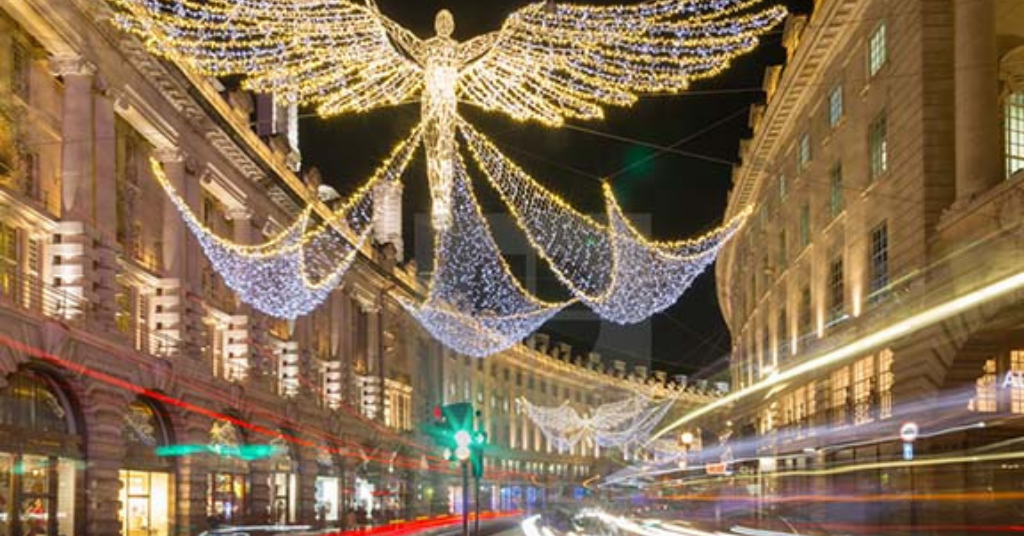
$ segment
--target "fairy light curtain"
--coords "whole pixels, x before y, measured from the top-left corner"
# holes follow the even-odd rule
[[[214,265],[241,299],[270,315],[291,318],[311,311],[336,286],[367,238],[372,215],[372,185],[378,180],[398,180],[418,145],[424,148],[439,262],[425,302],[404,304],[435,337],[459,352],[482,357],[513,345],[570,302],[545,303],[522,289],[501,258],[475,200],[458,141],[464,140],[476,168],[501,196],[520,228],[574,297],[605,318],[620,323],[635,323],[673,304],[715,257],[720,247],[744,220],[745,213],[705,236],[682,242],[648,241],[629,224],[607,186],[604,191],[607,209],[604,224],[582,215],[503,156],[489,140],[459,117],[458,103],[557,128],[568,119],[602,119],[604,106],[629,106],[641,95],[684,91],[692,81],[717,75],[785,17],[783,7],[760,7],[762,0],[654,0],[633,5],[593,6],[548,2],[532,3],[510,14],[500,29],[460,43],[453,38],[454,18],[444,9],[436,15],[434,36],[422,39],[382,14],[372,0],[107,0],[116,7],[115,24],[140,38],[149,51],[209,76],[241,75],[243,88],[314,107],[324,117],[419,101],[421,117],[415,133],[398,145],[379,171],[328,221],[318,220],[308,208],[293,225],[263,246],[233,244],[204,228],[166,182],[162,181]]]

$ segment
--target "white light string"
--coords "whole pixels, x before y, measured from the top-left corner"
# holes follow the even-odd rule
[[[567,401],[558,406],[548,407],[535,405],[525,398],[520,398],[517,402],[527,416],[541,431],[548,440],[560,450],[570,450],[582,440],[591,440],[604,448],[618,448],[626,451],[647,441],[654,429],[676,402],[674,397],[657,402],[640,394],[635,394],[628,398],[596,407],[586,416],[582,415]]]
[[[292,225],[263,244],[253,245],[239,244],[219,236],[202,222],[168,181],[159,162],[152,160],[154,175],[178,210],[187,226],[196,238],[214,269],[242,301],[271,316],[292,319],[311,311],[326,299],[344,276],[371,231],[373,187],[381,180],[396,181],[408,164],[420,139],[418,127],[407,139],[397,145],[385,163],[335,213],[329,221],[313,223],[311,207],[304,210]]]
[[[402,300],[407,310],[436,338],[460,354],[482,357],[502,351],[519,342],[564,307],[566,303],[549,303],[537,299],[521,286],[506,264],[475,198],[463,162],[457,158],[452,181],[450,224],[435,235],[434,270],[427,299],[418,305]]]

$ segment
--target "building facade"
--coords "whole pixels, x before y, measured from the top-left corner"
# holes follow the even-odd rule
[[[314,312],[292,322],[266,317],[238,300],[214,270],[152,174],[151,157],[207,228],[234,242],[256,244],[290,223],[306,204],[332,198],[315,172],[301,175],[296,110],[229,87],[148,55],[136,40],[115,30],[106,3],[89,0],[0,1],[0,536],[197,534],[215,523],[274,523],[347,526],[349,509],[366,513],[367,522],[445,513],[453,509],[459,476],[419,428],[437,404],[472,400],[482,412],[491,443],[485,486],[490,508],[524,508],[575,490],[592,472],[598,449],[558,453],[515,410],[515,398],[595,404],[614,392],[645,391],[657,396],[679,395],[680,405],[704,403],[713,397],[622,366],[605,368],[595,356],[582,363],[566,349],[527,344],[481,362],[454,355],[429,338],[402,309],[395,297],[413,298],[424,291],[410,265],[401,265],[401,186],[380,193],[374,245],[366,246],[340,288]]]
[[[1001,491],[1019,489],[1024,473],[1004,461],[1003,439],[1019,435],[1024,383],[1011,381],[1024,365],[1020,287],[1014,278],[1020,273],[1020,234],[1024,171],[1021,120],[1024,113],[1024,10],[1019,2],[998,0],[818,0],[811,16],[790,18],[783,37],[788,61],[765,72],[766,103],[751,110],[753,137],[741,146],[742,165],[735,169],[728,216],[754,204],[753,217],[722,252],[717,267],[719,300],[733,336],[732,380],[739,389],[765,387],[735,407],[735,420],[754,432],[759,456],[778,457],[778,478],[764,480],[763,495],[820,492],[872,495],[903,494],[904,501],[825,508],[819,518],[863,522],[897,512],[901,523],[923,519],[976,523],[1004,519],[1013,512],[996,498]],[[784,477],[785,471],[863,466],[892,462],[887,468],[851,469],[825,476]],[[899,431],[908,420],[917,423],[922,435],[907,454]],[[910,500],[915,493],[969,493],[962,502]],[[992,462],[952,464],[955,453],[991,453]]]

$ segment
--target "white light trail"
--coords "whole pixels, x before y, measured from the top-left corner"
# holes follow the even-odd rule
[[[832,365],[893,341],[917,330],[947,319],[980,304],[999,297],[1007,293],[1024,288],[1024,271],[943,303],[884,328],[846,345],[771,376],[762,381],[718,399],[686,414],[653,435],[649,441],[653,441],[672,430],[721,408],[725,407],[751,395],[770,388],[780,383],[790,381],[806,373],[822,367]]]

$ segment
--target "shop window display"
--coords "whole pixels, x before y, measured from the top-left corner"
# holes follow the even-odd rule
[[[8,377],[6,387],[0,390],[0,536],[70,536],[75,534],[75,493],[78,440],[74,435],[74,424],[70,417],[69,406],[57,387],[45,376],[30,370],[23,370]]]

